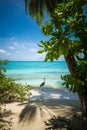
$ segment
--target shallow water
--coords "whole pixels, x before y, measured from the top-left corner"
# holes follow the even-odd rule
[[[29,84],[34,86],[39,87],[40,83],[43,82],[43,78],[47,79],[46,80],[45,85],[47,87],[60,87],[63,82],[61,79],[61,75],[63,75],[69,73],[68,68],[65,61],[59,61],[51,62],[35,61],[11,61],[13,62],[9,62],[6,66],[7,71],[6,74],[9,77],[15,78],[16,82],[23,84]]]

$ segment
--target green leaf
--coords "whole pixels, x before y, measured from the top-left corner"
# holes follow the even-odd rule
[[[42,53],[46,51],[43,50],[38,50],[38,53]]]

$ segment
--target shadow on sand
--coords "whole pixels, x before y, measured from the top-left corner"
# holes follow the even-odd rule
[[[60,94],[60,98],[58,99],[52,99],[51,96],[56,94],[57,92],[56,88],[54,92],[53,91],[48,95],[47,96],[51,98],[49,99],[43,98],[45,99],[41,98],[40,99],[40,94],[39,97],[39,98],[33,99],[29,102],[19,104],[19,105],[23,105],[25,106],[21,112],[19,116],[19,123],[27,123],[30,125],[28,126],[33,125],[33,129],[35,125],[38,125],[38,129],[41,130],[42,130],[41,125],[44,125],[44,130],[63,130],[81,130],[83,129],[78,129],[74,127],[73,128],[75,129],[72,129],[72,125],[79,125],[79,121],[81,123],[81,127],[85,129],[83,130],[86,130],[84,122],[81,120],[79,120],[75,117],[72,115],[81,115],[81,111],[80,104],[79,100],[71,99],[67,96],[69,96],[65,90],[64,93],[60,92],[61,90],[58,92],[62,94]],[[85,127],[82,127],[82,123],[83,125]],[[41,92],[38,89],[39,93]],[[64,97],[68,97],[67,99]],[[46,89],[45,91],[47,91]]]
[[[55,116],[51,118],[46,122],[45,123],[46,127],[45,130],[87,130],[87,123],[84,119],[79,116],[74,115],[74,117],[73,115],[70,119],[66,117],[55,117]]]
[[[79,100],[77,93],[73,93],[68,90],[63,88],[60,89],[56,88],[35,88],[33,91],[34,94],[31,96],[31,99],[42,99],[40,98],[49,99],[65,99],[68,100],[66,99],[73,100],[71,99],[78,100]]]
[[[19,122],[26,122],[28,123],[34,121],[32,122],[36,121],[45,120],[43,121],[47,120],[53,116],[57,115],[56,114],[60,116],[61,115],[66,115],[66,116],[70,115],[70,116],[77,113],[81,112],[80,107],[78,101],[72,100],[35,100],[31,101],[31,103],[27,103],[24,108],[21,112],[19,116]],[[23,104],[18,104],[21,105]]]

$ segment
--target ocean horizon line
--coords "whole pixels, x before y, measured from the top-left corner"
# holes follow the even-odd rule
[[[52,62],[50,63],[55,62],[67,62],[65,60],[61,61],[60,60],[54,61],[50,61],[38,60],[8,60],[8,62]]]

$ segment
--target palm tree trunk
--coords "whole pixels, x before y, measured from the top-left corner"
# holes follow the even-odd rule
[[[78,85],[77,79],[79,78],[78,75],[78,73],[75,69],[76,65],[77,67],[75,59],[72,53],[70,52],[66,57],[65,55],[65,59],[68,66],[70,72],[73,77],[74,75],[75,80],[76,78],[75,84]],[[78,86],[81,87],[81,93],[77,92],[80,100],[82,111],[83,117],[84,115],[87,121],[87,89],[84,88],[87,88],[87,86]]]

